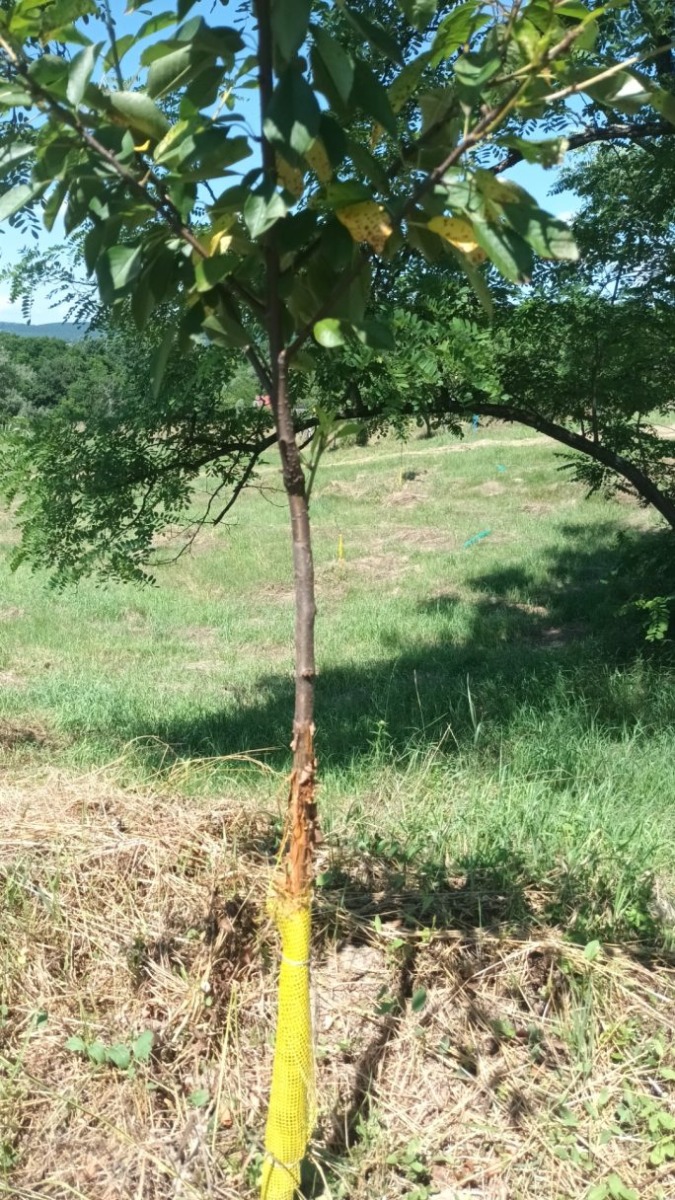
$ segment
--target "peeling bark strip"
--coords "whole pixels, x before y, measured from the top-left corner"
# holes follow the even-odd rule
[[[296,725],[293,742],[294,760],[291,774],[286,836],[288,851],[286,868],[288,890],[292,896],[299,897],[306,894],[311,883],[314,850],[318,840],[317,813],[315,796],[316,762],[313,746],[314,724]]]

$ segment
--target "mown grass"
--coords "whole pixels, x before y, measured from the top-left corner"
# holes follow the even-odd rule
[[[308,1193],[327,1197],[514,1197],[663,1197],[672,1183],[670,1157],[657,1161],[675,1114],[675,993],[670,965],[675,924],[675,665],[670,646],[647,644],[631,601],[645,586],[638,559],[670,554],[669,539],[636,504],[588,500],[568,481],[552,445],[497,425],[460,444],[446,437],[339,450],[323,460],[313,500],[318,596],[320,810],[326,839],[320,852],[316,940],[320,1120]],[[273,461],[225,528],[205,531],[191,554],[159,572],[159,588],[92,585],[56,594],[39,575],[3,570],[0,615],[0,736],[4,837],[0,1057],[9,1081],[0,1091],[6,1194],[31,1196],[251,1197],[255,1192],[270,1060],[275,948],[263,910],[283,812],[292,701],[292,600],[286,510]],[[128,1044],[145,1029],[155,1031],[154,1054],[132,1077],[63,1050],[69,1036]]]
[[[319,473],[313,508],[318,574],[318,726],[323,824],[365,844],[378,838],[458,862],[512,862],[537,879],[563,863],[583,876],[590,857],[614,873],[621,897],[627,871],[641,897],[644,872],[675,873],[674,747],[675,679],[668,649],[649,650],[633,617],[621,610],[641,581],[624,577],[619,534],[648,540],[650,518],[633,506],[586,499],[565,477],[553,447],[493,426],[462,444],[442,437],[405,446],[392,442],[327,455]],[[56,595],[39,576],[4,571],[0,653],[6,758],[83,769],[120,759],[120,777],[129,782],[166,780],[183,792],[257,796],[268,807],[279,795],[278,775],[263,776],[229,756],[250,753],[283,772],[292,703],[292,602],[286,514],[275,465],[269,465],[258,491],[244,498],[230,527],[205,532],[192,554],[160,572],[159,588],[85,585]],[[635,921],[623,897],[601,921]],[[346,559],[338,561],[338,536],[342,535]]]

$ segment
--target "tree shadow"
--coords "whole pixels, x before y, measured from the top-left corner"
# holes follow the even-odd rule
[[[437,741],[448,724],[453,731],[445,752],[473,744],[479,720],[484,744],[486,736],[497,746],[526,708],[547,712],[552,699],[564,685],[572,703],[588,710],[611,737],[640,721],[664,728],[675,720],[675,694],[657,699],[653,688],[617,690],[611,686],[611,668],[645,664],[654,679],[669,672],[673,660],[668,646],[651,647],[644,641],[643,618],[631,602],[651,586],[646,564],[657,564],[661,576],[666,566],[675,582],[672,533],[634,533],[617,538],[614,524],[590,527],[577,523],[563,527],[565,543],[551,548],[545,560],[546,573],[533,575],[525,564],[476,574],[469,579],[470,599],[447,589],[411,608],[411,622],[424,614],[426,637],[411,646],[395,633],[387,636],[388,657],[367,663],[351,662],[321,671],[317,684],[318,746],[323,770],[350,768],[384,740],[392,754],[405,752],[413,739],[418,746]],[[293,679],[280,673],[260,676],[257,702],[238,704],[180,720],[157,720],[125,731],[143,742],[138,751],[155,771],[175,760],[232,755],[263,745],[279,747],[268,760],[281,768],[287,761],[289,718],[293,705]],[[464,615],[461,635],[457,633],[456,614],[461,603]]]

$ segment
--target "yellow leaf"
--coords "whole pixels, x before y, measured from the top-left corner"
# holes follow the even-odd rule
[[[393,231],[389,216],[385,208],[373,201],[364,201],[337,210],[336,215],[341,222],[349,231],[354,241],[359,242],[366,242],[379,254],[383,253],[386,243]]]
[[[310,168],[314,171],[320,183],[329,183],[333,176],[333,169],[325,149],[323,142],[317,138],[312,143],[304,156]]]
[[[479,246],[475,238],[473,227],[469,221],[463,218],[438,216],[433,218],[427,223],[427,227],[434,232],[467,255],[474,264],[485,260],[486,254]]]
[[[209,256],[213,256],[217,254],[223,254],[228,250],[233,240],[232,235],[224,231],[221,231],[214,234],[209,243],[208,250]]]
[[[302,170],[289,164],[281,155],[276,154],[276,167],[279,185],[297,199],[302,195],[304,188],[304,176]]]
[[[138,153],[143,153],[149,150],[152,141],[148,138],[145,143],[138,145],[134,145],[134,150]]]

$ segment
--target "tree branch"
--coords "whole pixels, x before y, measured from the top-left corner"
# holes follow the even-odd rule
[[[625,140],[638,141],[648,138],[675,135],[675,125],[665,122],[648,122],[643,124],[633,123],[614,123],[598,127],[590,126],[577,134],[573,134],[567,139],[567,150],[573,150],[596,142]],[[500,174],[523,160],[524,156],[522,150],[514,149],[493,169],[495,174]]]

